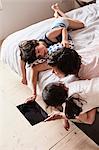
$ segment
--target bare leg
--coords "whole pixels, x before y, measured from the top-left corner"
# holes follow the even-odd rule
[[[54,9],[54,17],[56,18],[60,17],[60,16],[57,11],[58,8],[58,4],[56,3],[57,4],[53,4],[51,7],[53,11]]]
[[[61,11],[57,3],[51,6],[53,7],[50,7],[54,10],[55,14],[54,12],[54,17],[58,18],[59,17],[63,17],[67,19],[68,19],[69,23],[69,28],[75,30],[75,29],[79,29],[84,27],[84,23],[80,21],[75,19],[71,19],[69,16],[65,15],[65,13]]]
[[[54,10],[54,17],[57,18],[61,16],[61,17],[65,17],[69,18],[69,17],[65,15],[65,13],[61,10],[60,9],[58,3],[55,4],[51,6],[52,10]]]

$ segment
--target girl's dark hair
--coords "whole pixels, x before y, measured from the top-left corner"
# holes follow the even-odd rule
[[[37,40],[26,40],[24,41],[23,41],[19,44],[20,52],[21,59],[29,64],[34,62],[37,58],[36,59],[35,47],[40,44],[39,43]]]
[[[49,106],[56,106],[54,107],[61,105],[65,102],[66,102],[65,111],[65,115],[68,117],[66,118],[73,119],[75,118],[75,116],[79,116],[80,112],[82,112],[82,110],[83,102],[87,102],[86,101],[82,99],[82,97],[78,94],[76,93],[69,97],[68,96],[68,89],[66,89],[65,85],[59,82],[55,83],[57,82],[52,82],[54,83],[51,83],[46,86],[45,87],[43,90],[42,95],[44,102]]]
[[[59,82],[55,83],[57,82],[52,82],[54,83],[49,83],[49,84],[45,86],[44,90],[43,88],[42,96],[45,103],[50,106],[58,106],[63,104],[68,96],[68,91],[65,87],[64,84],[63,84]]]
[[[75,117],[75,116],[79,116],[80,112],[82,112],[82,108],[83,104],[82,102],[86,102],[86,101],[82,99],[82,97],[78,94],[76,93],[74,94],[68,98],[66,100],[65,114],[67,117],[67,118],[72,119],[76,118]]]
[[[50,66],[54,67],[54,66],[56,67],[65,74],[65,76],[69,75],[70,74],[78,74],[81,64],[81,57],[75,50],[68,48],[65,47],[60,49],[54,53],[52,53],[49,57],[48,61],[47,61]]]

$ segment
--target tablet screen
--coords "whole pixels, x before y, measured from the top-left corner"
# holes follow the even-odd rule
[[[41,107],[36,101],[32,101],[34,102],[25,103],[17,106],[17,107],[19,110],[25,117],[30,123],[32,125],[34,125],[40,122],[45,120],[48,116],[48,115]]]

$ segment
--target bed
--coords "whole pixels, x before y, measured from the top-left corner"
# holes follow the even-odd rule
[[[95,51],[95,49],[99,49],[99,8],[97,4],[95,3],[94,3],[71,11],[67,13],[65,13],[71,17],[71,18],[75,18],[80,20],[84,22],[85,24],[85,28],[74,31],[72,31],[71,35],[74,41],[75,45],[75,50],[77,50],[79,54],[80,54],[84,55],[88,57],[90,52],[93,55],[99,55],[99,52]],[[26,28],[16,32],[8,36],[4,41],[1,47],[1,61],[3,61],[5,63],[9,64],[9,65],[13,71],[20,75],[20,66],[19,64],[20,54],[18,46],[19,42],[25,40],[34,39],[38,39],[43,37],[46,31],[47,32],[49,29],[51,24],[54,19],[55,18],[52,18],[48,19],[32,25]],[[39,75],[39,85],[40,89],[43,89],[45,85],[51,82],[55,81],[59,81],[60,79],[53,74],[51,70],[46,70],[48,71],[41,72]],[[61,81],[68,82],[75,80],[73,75],[66,77]],[[27,73],[28,83],[30,80],[30,68],[27,68]]]
[[[71,35],[73,39],[75,44],[75,48],[79,54],[85,55],[84,56],[84,57],[90,60],[91,59],[91,55],[95,55],[99,56],[99,8],[97,4],[95,3],[94,3],[71,11],[67,13],[71,18],[74,18],[82,20],[85,24],[86,27],[82,29],[77,30],[72,32]],[[10,35],[6,38],[2,44],[1,49],[1,55],[0,57],[1,61],[9,65],[11,69],[15,72],[20,75],[20,67],[19,62],[20,58],[20,54],[18,46],[19,42],[24,40],[36,38],[37,39],[42,38],[47,30],[49,30],[49,28],[54,18],[49,18],[51,19],[48,19],[30,26],[26,28],[16,32]],[[51,70],[46,70],[48,71],[41,72],[39,75],[39,81],[38,83],[40,91],[49,83],[54,81],[58,81],[60,80],[54,73],[53,75]],[[95,139],[94,135],[98,135],[98,130],[96,130],[96,123],[95,126],[91,126],[94,128],[90,128],[88,131],[89,125],[88,127],[86,130],[86,131],[81,128],[89,137],[91,135],[85,131],[91,132],[93,136],[91,138],[96,141],[99,139],[99,138]],[[71,75],[61,80],[65,82],[65,83],[70,82],[76,79]],[[30,68],[27,68],[27,74],[28,82],[30,82]],[[47,111],[49,113],[56,109],[54,109],[50,107]],[[77,84],[79,90],[80,85],[84,81],[81,81],[81,83]],[[92,86],[90,86],[92,89],[94,82],[91,83],[93,83]],[[99,87],[96,86],[94,87],[99,89]],[[99,81],[99,79],[95,79],[98,81]],[[88,108],[85,109],[88,110]],[[28,90],[27,93],[28,95]]]

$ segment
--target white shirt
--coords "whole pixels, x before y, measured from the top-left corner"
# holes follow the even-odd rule
[[[89,62],[85,61],[83,61],[81,67],[79,71],[78,76],[80,79],[91,79],[95,77],[99,77],[99,57],[97,56],[93,56],[93,58],[88,60],[90,61]]]
[[[86,101],[86,102],[81,101],[83,102],[82,113],[84,113],[94,108],[99,107],[99,78],[94,78],[90,80],[81,80],[72,82],[68,84],[69,90],[69,96],[70,96],[75,93],[79,93],[79,94],[82,98],[82,99]]]

